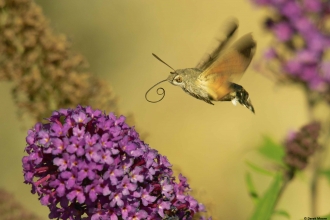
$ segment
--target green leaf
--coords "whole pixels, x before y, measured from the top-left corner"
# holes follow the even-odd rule
[[[246,174],[246,179],[245,177],[247,187],[248,189],[249,194],[256,205],[256,203],[257,203],[259,199],[258,197],[259,197],[253,182],[251,174],[248,171]]]
[[[290,219],[290,217],[289,213],[283,210],[277,210],[272,214],[276,215],[280,215],[286,217],[288,219]]]
[[[259,153],[266,157],[272,160],[281,165],[284,165],[283,161],[283,157],[285,156],[284,148],[282,145],[275,142],[268,136],[264,136],[263,138],[263,142],[259,148],[258,149]]]
[[[263,196],[259,201],[250,219],[253,220],[266,220],[270,219],[270,218],[274,212],[274,210],[281,188],[283,178],[281,174],[277,173],[274,177],[273,181]]]
[[[253,163],[249,161],[245,161],[246,164],[253,170],[259,173],[269,176],[274,176],[275,174],[276,173],[267,170],[261,167],[260,166]]]
[[[322,219],[330,219],[330,213],[328,214],[320,217],[320,219],[324,218]]]
[[[320,174],[325,176],[327,179],[330,185],[330,170],[323,170],[319,172],[321,173]]]

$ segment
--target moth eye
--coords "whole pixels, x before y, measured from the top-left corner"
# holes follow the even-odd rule
[[[182,80],[181,76],[178,76],[173,79],[178,83],[181,83],[182,81]]]

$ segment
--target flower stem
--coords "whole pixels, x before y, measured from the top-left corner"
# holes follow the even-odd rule
[[[311,212],[312,216],[316,217],[317,215],[317,201],[318,191],[319,175],[321,170],[322,164],[323,161],[327,161],[325,160],[325,156],[327,155],[327,150],[329,146],[330,142],[330,128],[328,127],[325,139],[322,146],[324,148],[322,148],[317,152],[316,152],[314,165],[313,167],[313,171],[311,183]]]
[[[274,207],[274,211],[281,197],[289,182],[293,179],[295,171],[293,168],[288,169],[290,170],[285,170],[283,177],[283,182],[280,190],[279,191],[278,195],[276,199],[276,200]]]
[[[319,157],[320,153],[319,151],[315,156],[316,160],[313,167],[313,171],[311,183],[311,216],[316,216],[317,210],[317,204],[318,186],[318,173],[320,165],[320,160],[316,159]]]
[[[317,212],[317,207],[318,187],[318,176],[319,170],[321,166],[321,151],[316,151],[315,154],[314,158],[315,160],[312,166],[312,175],[310,188],[311,204],[311,216],[316,216]],[[307,107],[309,119],[310,121],[314,121],[315,117],[313,113],[314,108],[316,104],[316,101],[310,91],[306,88],[305,89],[307,101]]]

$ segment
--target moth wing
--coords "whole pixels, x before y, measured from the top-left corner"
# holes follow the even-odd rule
[[[220,53],[226,46],[235,33],[238,27],[238,23],[237,19],[233,18],[231,19],[225,23],[226,25],[220,30],[215,38],[216,41],[214,42],[213,43],[209,50],[210,51],[209,53],[205,53],[201,60],[200,61],[195,67],[201,70],[204,70],[210,66],[218,57]]]
[[[256,47],[256,43],[253,39],[251,34],[247,34],[242,37],[229,49],[216,60],[207,68],[200,74],[197,80],[197,84],[204,87],[204,88],[210,95],[214,100],[218,100],[230,92],[229,83],[227,82],[235,82],[239,80],[242,76],[249,65],[253,57]]]

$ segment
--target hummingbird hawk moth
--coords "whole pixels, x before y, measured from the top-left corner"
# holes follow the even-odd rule
[[[157,83],[146,92],[145,97],[147,101],[154,103],[161,101],[165,95],[165,91],[162,87],[157,89],[157,95],[163,95],[158,101],[152,101],[147,98],[149,91],[159,84],[163,82],[167,81],[174,85],[182,88],[185,92],[194,97],[213,105],[212,101],[230,101],[235,105],[239,103],[255,113],[255,111],[250,99],[248,92],[240,85],[236,84],[235,82],[240,79],[249,65],[253,57],[257,43],[253,39],[251,33],[245,35],[236,41],[232,46],[225,50],[224,49],[234,34],[238,27],[238,23],[234,21],[227,26],[227,30],[223,32],[224,36],[218,40],[217,46],[210,53],[205,55],[195,68],[178,69],[174,69],[154,54],[152,54],[153,56],[173,70],[168,77],[168,78]]]

